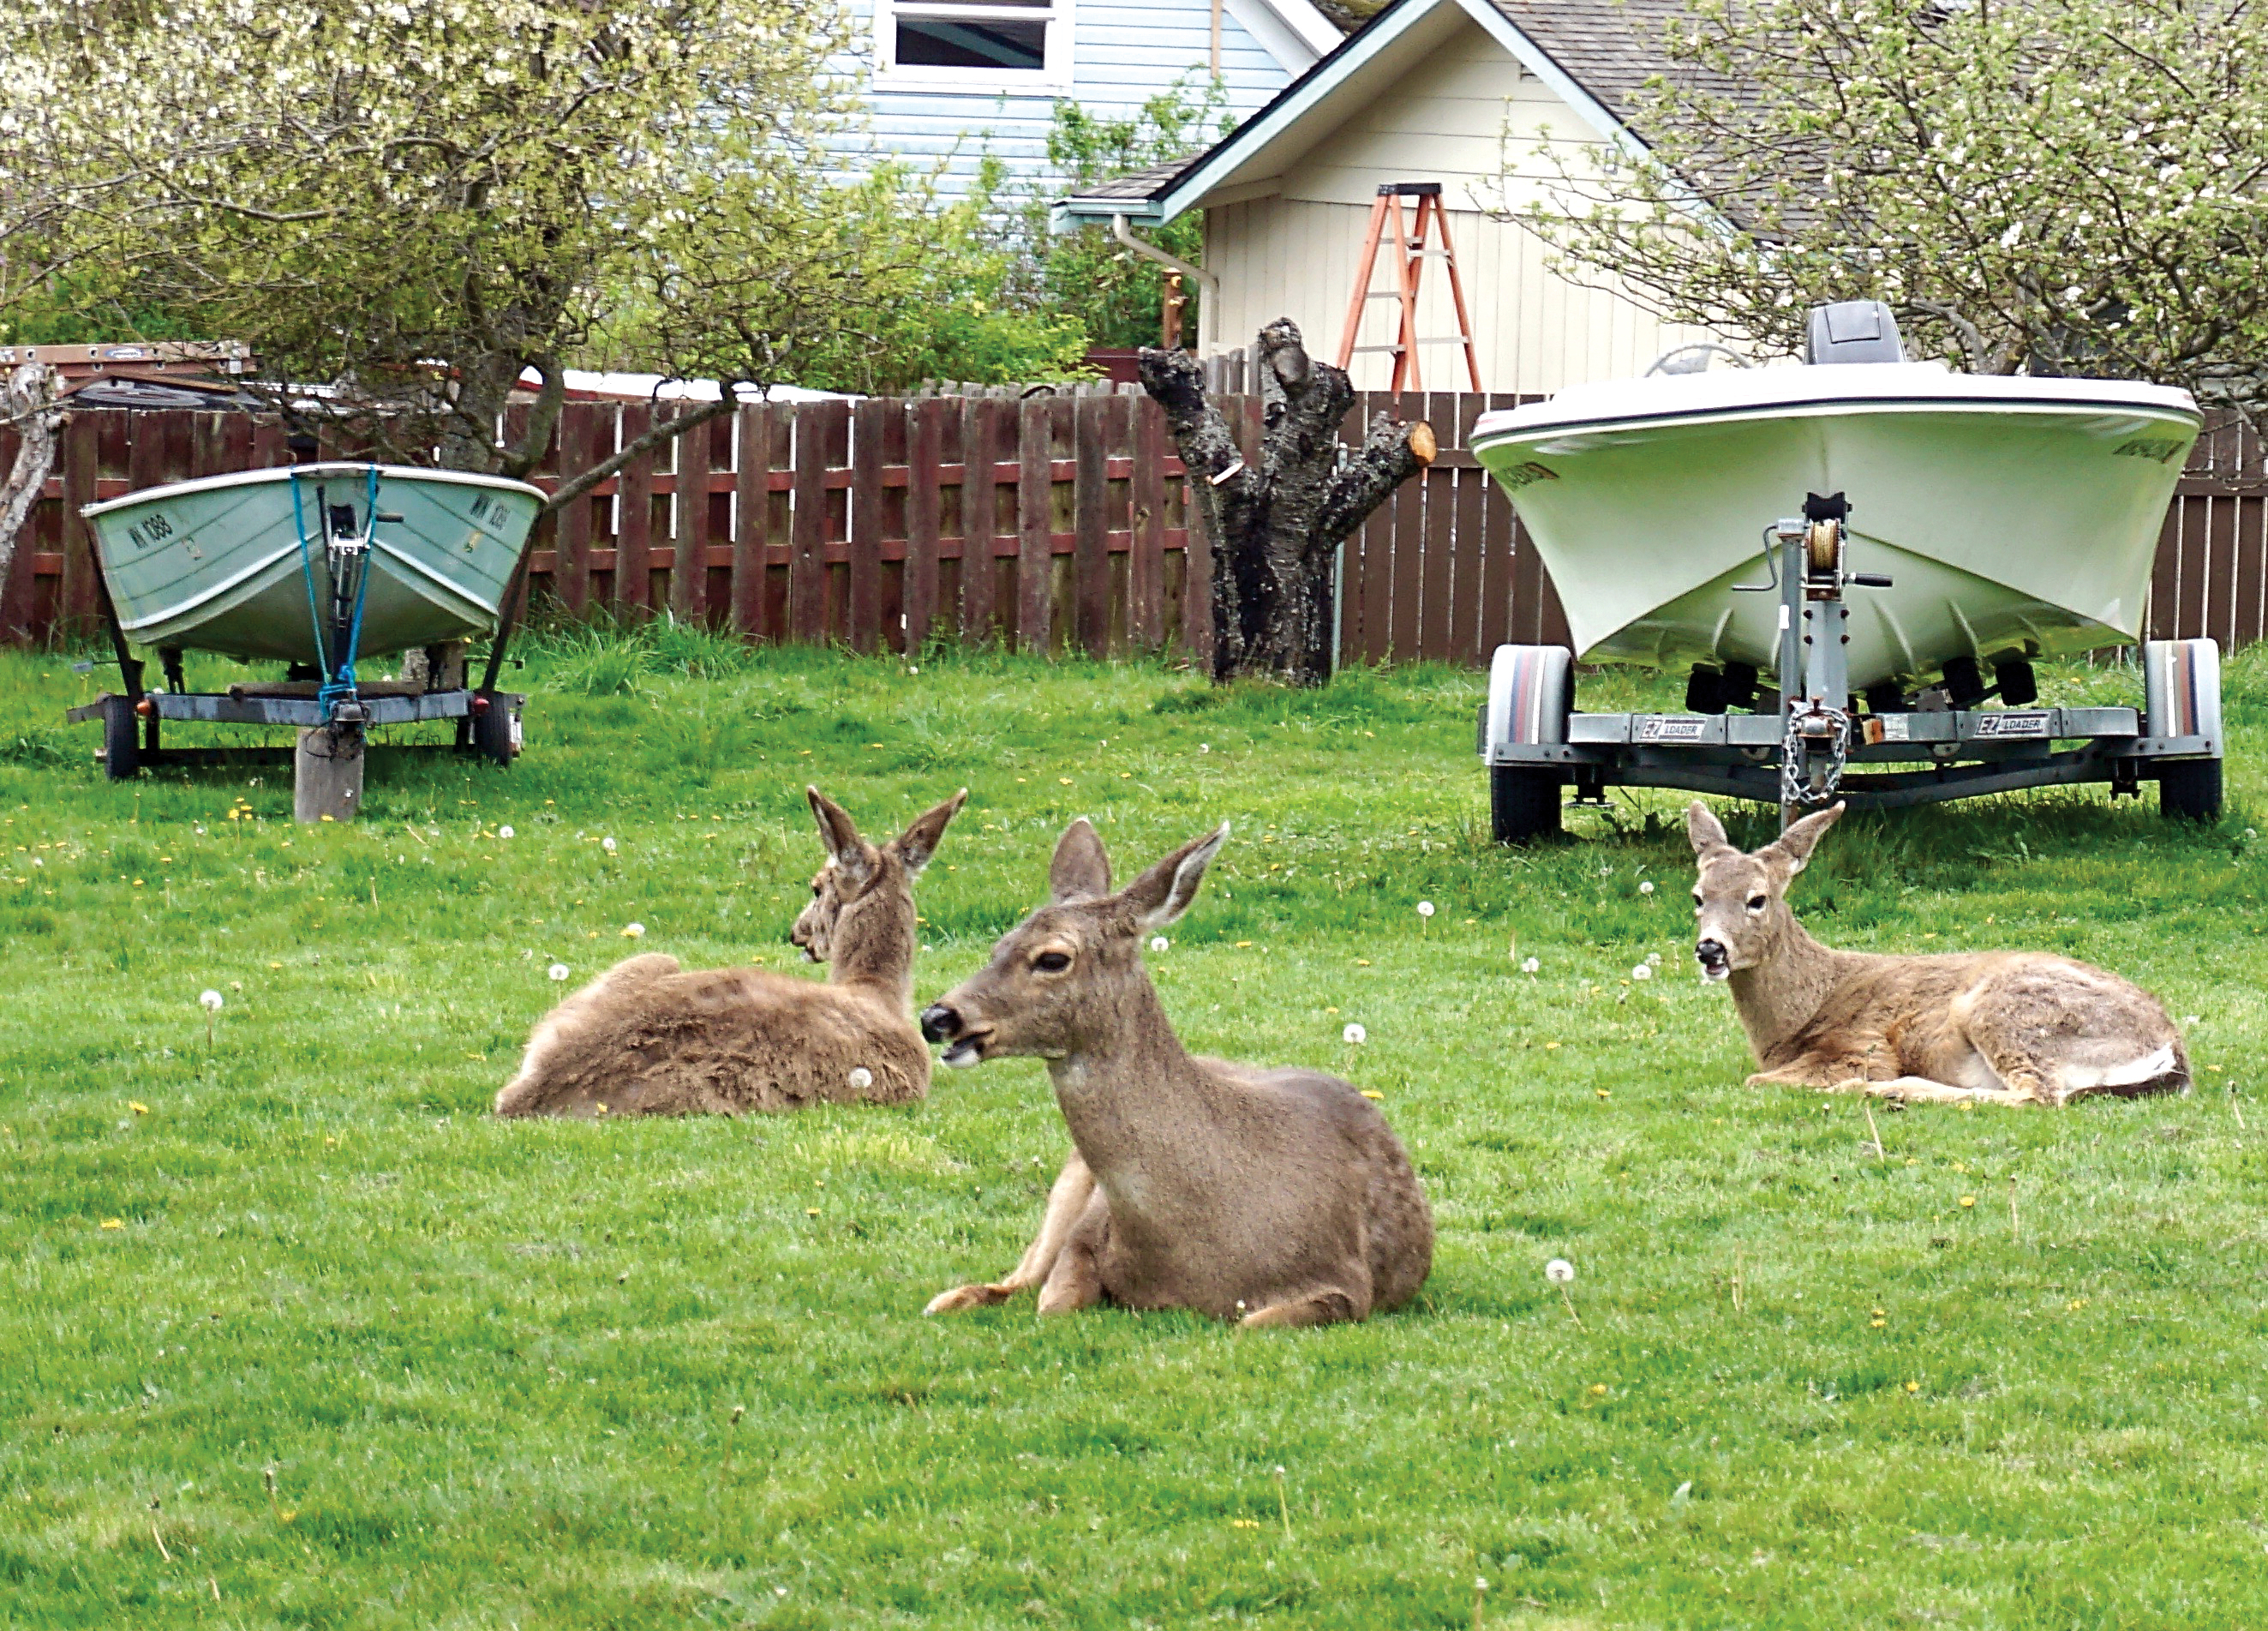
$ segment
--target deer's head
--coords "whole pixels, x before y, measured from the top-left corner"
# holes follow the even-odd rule
[[[998,942],[986,966],[922,1013],[922,1030],[928,1041],[946,1044],[944,1064],[968,1067],[991,1058],[1028,1055],[1060,1059],[1109,1029],[1116,1013],[1148,984],[1139,959],[1142,936],[1178,919],[1194,900],[1210,861],[1228,836],[1228,824],[1182,845],[1113,894],[1108,858],[1093,826],[1082,817],[1070,823],[1056,848],[1049,873],[1050,900]]]
[[[910,883],[931,860],[947,825],[966,800],[966,788],[916,819],[902,834],[879,847],[865,841],[846,813],[812,786],[806,790],[828,858],[812,880],[813,898],[798,917],[789,937],[811,962],[828,963],[844,944],[870,930],[885,928],[910,944],[913,926]]]
[[[1688,836],[1697,857],[1697,882],[1694,890],[1697,920],[1696,957],[1704,978],[1716,982],[1770,961],[1793,929],[1793,918],[1784,898],[1789,883],[1805,867],[1818,841],[1844,812],[1842,802],[1795,822],[1772,843],[1750,854],[1732,845],[1720,821],[1698,800],[1688,808]]]

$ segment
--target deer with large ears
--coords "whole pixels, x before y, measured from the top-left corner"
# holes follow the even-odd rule
[[[2062,1105],[2077,1096],[2187,1091],[2190,1071],[2180,1036],[2156,999],[2118,976],[2058,955],[2021,952],[1896,956],[1838,952],[1817,942],[1795,921],[1785,893],[1844,808],[1840,803],[1793,823],[1774,842],[1750,854],[1733,846],[1719,820],[1697,800],[1688,809],[1688,834],[1697,860],[1696,956],[1705,979],[1727,982],[1760,1071],[1748,1081],[1919,1101]]]
[[[828,855],[790,938],[812,960],[830,964],[824,985],[750,966],[684,972],[674,957],[650,954],[624,960],[564,1001],[535,1027],[519,1074],[497,1096],[497,1116],[671,1115],[784,1111],[820,1101],[897,1103],[923,1097],[930,1083],[930,1058],[912,1020],[912,963],[917,928],[911,888],[967,796],[966,789],[918,817],[898,837],[878,847],[862,839],[848,815],[813,787],[806,790]]]
[[[923,1012],[923,1032],[954,1066],[1017,1055],[1044,1058],[1076,1149],[1053,1186],[1038,1235],[1016,1270],[1000,1281],[950,1289],[928,1304],[932,1315],[990,1305],[1036,1287],[1040,1313],[1070,1312],[1105,1299],[1135,1309],[1185,1308],[1251,1325],[1307,1325],[1359,1319],[1409,1301],[1429,1273],[1434,1235],[1430,1211],[1403,1147],[1372,1102],[1341,1078],[1302,1068],[1265,1069],[1189,1055],[1174,1033],[1140,959],[1140,939],[1187,911],[1227,826],[1176,849],[1114,895],[1108,858],[1093,826],[1080,818],[1061,836],[1050,870],[1051,900],[997,943],[988,965]]]

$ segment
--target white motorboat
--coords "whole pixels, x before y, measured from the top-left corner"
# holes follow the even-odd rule
[[[1851,570],[1892,581],[1852,599],[1847,673],[1855,690],[1893,680],[1918,685],[1951,660],[2056,654],[2134,641],[2141,634],[2154,555],[2170,497],[2202,423],[2194,400],[2178,389],[2110,380],[1962,375],[1935,363],[1897,362],[1732,369],[1571,387],[1547,401],[1482,416],[1471,438],[1475,455],[1506,488],[1564,604],[1578,658],[1671,668],[1728,662],[1772,671],[1778,638],[1776,596],[1737,594],[1734,586],[1768,580],[1769,529],[1812,494],[1845,496]]]
[[[1668,786],[1778,802],[1784,819],[1839,797],[1875,808],[2093,780],[2128,793],[2155,779],[2167,814],[2211,821],[2222,810],[2218,653],[2211,640],[2142,641],[2145,707],[2042,707],[2031,659],[2140,639],[2156,543],[2202,417],[2186,392],[2132,381],[1971,376],[1904,358],[1892,314],[1874,302],[1815,308],[1803,365],[1659,375],[1567,388],[1547,401],[1481,417],[1470,439],[1474,454],[1506,489],[1561,597],[1573,646],[1499,647],[1479,731],[1498,838],[1516,843],[1558,830],[1562,787],[1596,801],[1610,785]],[[1586,714],[1574,707],[1576,659],[1690,670],[1683,713]]]

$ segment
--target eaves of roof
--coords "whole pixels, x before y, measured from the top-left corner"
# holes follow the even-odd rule
[[[1638,96],[1648,79],[1668,67],[1659,38],[1683,9],[1681,0],[1395,0],[1207,151],[1096,185],[1057,202],[1053,211],[1057,225],[1116,216],[1155,223],[1170,220],[1225,188],[1257,180],[1272,152],[1294,157],[1322,135],[1313,122],[1333,128],[1413,65],[1430,41],[1444,38],[1468,18],[1566,103],[1602,138],[1637,152],[1646,145],[1631,123],[1643,115]]]

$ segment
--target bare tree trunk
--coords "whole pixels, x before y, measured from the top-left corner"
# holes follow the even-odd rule
[[[1185,351],[1144,349],[1138,362],[1143,385],[1162,408],[1190,481],[1199,518],[1213,544],[1214,679],[1263,675],[1298,685],[1321,685],[1331,673],[1336,547],[1404,481],[1431,463],[1436,447],[1431,429],[1376,415],[1359,449],[1342,444],[1338,432],[1355,395],[1345,372],[1309,358],[1296,324],[1281,318],[1261,329],[1256,349],[1264,405],[1263,445],[1256,467],[1247,466],[1219,409],[1204,394],[1202,363]]]
[[[57,431],[64,417],[57,393],[58,380],[52,368],[29,361],[16,368],[0,395],[0,420],[17,425],[20,437],[19,449],[4,485],[0,485],[0,586],[7,582],[20,535],[39,499],[55,462]]]

